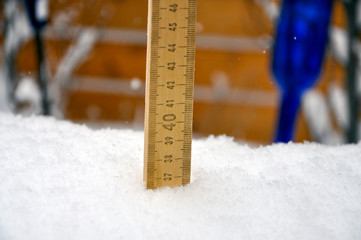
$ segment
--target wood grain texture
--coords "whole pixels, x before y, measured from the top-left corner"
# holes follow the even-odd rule
[[[150,0],[149,8],[147,58],[146,83],[145,112],[145,141],[144,164],[144,179],[149,190],[165,186],[176,186],[185,185],[190,182],[192,126],[193,110],[194,71],[195,49],[196,0]]]

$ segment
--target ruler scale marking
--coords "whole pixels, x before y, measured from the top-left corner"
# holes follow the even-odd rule
[[[148,190],[164,186],[174,186],[185,185],[190,182],[191,152],[193,108],[194,74],[195,40],[196,8],[196,0],[149,0],[147,65],[145,133],[144,176]]]

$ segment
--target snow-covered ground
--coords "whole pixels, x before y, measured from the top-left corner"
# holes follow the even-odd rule
[[[283,144],[254,148],[236,143],[230,137],[211,137],[193,142],[192,183],[188,186],[171,189],[146,190],[142,180],[143,162],[143,133],[129,130],[91,130],[86,127],[52,119],[39,117],[26,118],[0,113],[0,240],[21,239],[27,240],[50,239],[241,239],[344,239],[361,239],[361,144],[329,147],[317,144]]]

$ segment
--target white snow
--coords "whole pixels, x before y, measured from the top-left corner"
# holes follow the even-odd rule
[[[331,105],[331,107],[336,117],[335,119],[339,126],[345,131],[349,126],[349,118],[348,103],[347,94],[345,90],[335,84],[330,84],[329,89],[329,98]]]
[[[54,77],[54,80],[50,87],[50,92],[53,100],[52,109],[53,116],[55,116],[58,118],[63,118],[63,112],[64,108],[67,104],[67,99],[63,95],[63,89],[71,84],[71,76],[73,72],[80,64],[86,60],[94,46],[97,40],[99,34],[94,31],[90,29],[87,29],[81,32],[80,32],[75,43],[70,47],[68,49],[66,53],[63,57],[58,67]]]
[[[276,21],[280,13],[280,8],[279,4],[276,3],[269,0],[255,0],[256,3],[262,7],[264,11],[268,16],[271,20]]]
[[[32,77],[27,76],[27,77],[22,78],[19,82],[17,87],[15,91],[15,98],[18,103],[27,103],[30,105],[22,111],[21,110],[21,115],[27,115],[40,114],[41,112],[41,93],[39,87],[36,82]]]
[[[302,102],[302,109],[306,119],[312,135],[312,138],[319,142],[329,145],[337,145],[345,142],[342,136],[334,130],[332,124],[330,111],[326,99],[319,91],[315,90],[309,90],[303,95]]]
[[[335,57],[337,61],[345,66],[347,64],[348,60],[348,50],[347,52],[348,45],[347,38],[347,34],[345,30],[341,28],[333,26],[330,30],[330,42],[331,48],[333,52],[333,56]]]
[[[59,66],[55,75],[55,79],[61,79],[58,81],[66,81],[59,84],[63,85],[67,85],[69,81],[68,79],[71,74],[74,70],[77,67],[83,62],[93,48],[97,40],[98,36],[94,30],[90,29],[83,30],[85,31],[80,32],[78,37],[76,41],[67,51],[59,65]]]
[[[2,50],[0,54],[1,63],[0,70],[0,111],[4,112],[8,112],[12,111],[14,107],[14,103],[10,100],[10,89],[13,87],[9,84],[10,80],[10,71],[9,64],[13,64],[12,60],[16,59],[16,54],[18,53],[19,49],[24,42],[30,37],[32,33],[29,25],[27,16],[23,9],[19,8],[19,1],[3,1],[4,13],[3,27],[5,27],[4,23],[6,20],[6,31],[2,34],[5,34],[3,42]]]
[[[130,88],[135,91],[141,89],[143,86],[144,88],[144,85],[142,81],[138,78],[132,78],[130,82]]]
[[[358,145],[326,146],[312,143],[298,144],[280,144],[255,148],[239,144],[227,137],[212,137],[193,141],[192,182],[189,186],[170,189],[146,190],[142,180],[143,162],[143,133],[129,130],[91,130],[86,127],[42,117],[30,117],[26,118],[0,113],[0,240],[27,239],[189,239],[336,239],[361,239],[361,141]]]
[[[35,4],[36,4],[35,10],[36,8],[35,15],[37,20],[40,21],[44,21],[48,20],[49,14],[49,4],[48,0],[37,0]]]
[[[12,52],[17,51],[21,44],[25,41],[31,36],[32,32],[25,12],[21,10],[18,5],[18,1],[7,1],[5,5],[4,4],[5,9],[4,13],[9,22],[9,27],[8,31],[4,40],[4,52],[6,56]]]

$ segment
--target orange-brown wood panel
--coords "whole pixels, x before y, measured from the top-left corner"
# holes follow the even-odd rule
[[[274,128],[277,117],[277,109],[270,107],[262,107],[242,105],[233,105],[211,104],[196,102],[194,108],[194,132],[206,135],[212,134],[219,135],[226,134],[224,135],[233,136],[238,139],[247,140],[263,143],[269,143],[273,140]],[[298,119],[296,131],[296,141],[310,140],[310,137],[302,112]]]
[[[235,88],[271,90],[274,88],[270,80],[269,67],[269,57],[267,54],[257,53],[232,52],[220,51],[198,50],[196,54],[196,61],[195,84],[200,85],[212,85],[212,76],[216,73],[222,72],[226,74],[229,81],[230,87]],[[117,78],[132,78],[137,77],[145,80],[145,68],[146,46],[125,46],[113,44],[105,44],[101,43],[97,44],[92,54],[76,72],[79,75],[87,75]]]
[[[341,86],[346,85],[344,84],[346,71],[345,68],[332,57],[328,57],[325,61],[324,65],[323,70],[321,73],[321,78],[320,82],[316,84],[317,88],[323,92],[326,93],[330,84],[333,83],[337,84]]]
[[[194,109],[194,132],[205,135],[213,134],[218,135],[225,134],[229,136],[233,136],[239,139],[245,139],[260,142],[270,142],[272,137],[272,132],[275,114],[275,109],[268,107],[252,107],[245,105],[212,104],[200,102],[195,102]]]
[[[52,22],[56,21],[58,16],[62,13],[67,13],[71,24],[74,25],[83,25],[114,28],[125,28],[146,29],[147,25],[147,12],[148,0],[75,0],[67,1],[53,1],[50,7],[52,15]]]
[[[273,136],[277,110],[270,107],[253,107],[242,105],[213,104],[201,102],[195,102],[194,111],[194,132],[201,136],[206,136],[210,134],[232,136],[239,139],[263,143],[271,143]],[[76,121],[109,121],[121,123],[132,123],[135,118],[135,112],[137,108],[144,108],[144,98],[136,97],[130,97],[97,93],[81,92],[70,92],[68,109],[66,117]],[[296,141],[310,140],[307,127],[301,112],[296,131],[297,133]]]
[[[85,121],[89,120],[104,121],[111,121],[120,123],[131,122],[134,120],[134,116],[136,109],[137,105],[144,106],[144,98],[115,95],[100,93],[95,93],[83,92],[80,91],[76,92],[69,92],[69,104],[67,108],[66,117],[75,121]]]
[[[335,3],[333,11],[333,15],[332,20],[334,24],[340,27],[346,27],[347,22],[345,10],[343,4],[341,0],[336,0]]]
[[[137,77],[145,79],[146,47],[144,46],[121,45],[110,43],[97,43],[94,48],[79,67],[75,69],[74,75],[81,75],[108,78],[130,78]],[[71,46],[71,41],[63,40],[46,40],[46,50],[45,52],[48,65],[50,68],[53,75],[67,50]],[[17,59],[17,64],[21,72],[34,72],[36,69],[34,43],[33,41],[28,41],[22,48]]]
[[[272,29],[272,25],[259,5],[252,1],[226,0],[222,1],[216,0],[198,0],[198,11],[197,20],[202,33],[206,33],[230,35],[257,36],[271,33]],[[73,16],[72,24],[76,24],[114,28],[125,28],[146,29],[147,23],[147,10],[148,0],[105,0],[99,1],[81,0],[74,0],[72,1],[54,1],[51,5],[51,10],[53,17],[53,21],[57,20],[56,16],[63,12],[73,11],[69,16]]]
[[[260,6],[253,1],[249,1],[229,0],[225,1],[213,0],[198,0],[198,14],[197,19],[200,24],[202,24],[202,33],[208,33],[230,35],[237,35],[253,37],[272,33],[272,25],[271,23]]]
[[[261,52],[234,52],[220,51],[198,50],[196,54],[196,63],[195,84],[211,86],[214,74],[220,73],[224,73],[229,81],[229,87],[233,88],[250,89],[255,89],[267,91],[273,91],[276,87],[271,74],[270,67],[270,58],[269,51],[265,54]],[[122,45],[110,43],[97,43],[91,53],[75,72],[74,75],[80,75],[97,77],[102,78],[117,78],[128,79],[136,77],[145,80],[146,46],[140,46]],[[48,63],[53,74],[57,68],[60,61],[67,49],[70,45],[70,41],[58,40],[46,41],[46,51]],[[343,79],[345,69],[329,57],[326,60],[317,85],[324,89],[327,84],[327,79]],[[34,72],[36,67],[35,62],[35,55],[33,41],[29,41],[23,48],[18,57],[18,64],[20,72]]]
[[[34,41],[29,40],[31,41],[26,42],[22,48],[21,48],[19,53],[17,57],[17,63],[18,71],[20,72],[31,73],[35,73],[36,69],[36,57]]]
[[[273,83],[270,71],[270,60],[269,49],[260,49],[256,51],[233,51],[198,49],[196,55],[196,62],[195,85],[200,86],[206,86],[210,89],[217,87],[217,78],[223,78],[221,84],[226,84],[230,89],[253,90],[269,93],[276,93],[277,86]],[[269,143],[272,139],[274,124],[276,120],[277,110],[272,104],[268,106],[245,105],[245,103],[218,103],[199,100],[195,101],[194,122],[194,132],[202,135],[213,134],[226,134],[241,139],[265,143]],[[77,0],[71,1],[51,1],[51,11],[53,15],[53,23],[59,19],[60,14],[67,13],[70,17],[70,25],[85,25],[106,28],[117,28],[146,29],[147,0],[93,0],[83,1]],[[228,0],[224,1],[214,0],[198,0],[198,24],[201,34],[206,33],[228,36],[235,35],[249,37],[257,37],[263,35],[272,34],[272,25],[258,5],[253,1]],[[91,53],[79,67],[75,69],[74,76],[94,77],[98,79],[129,80],[136,77],[144,81],[145,77],[146,46],[124,45],[114,43],[98,42]],[[95,92],[86,92],[79,90],[78,92],[68,91],[68,103],[66,117],[76,121],[85,121],[89,120],[99,121],[132,122],[136,117],[136,108],[144,106],[144,98],[135,96],[126,96]],[[73,41],[56,39],[46,41],[46,54],[51,73],[55,73],[60,61]],[[344,69],[332,59],[328,57],[317,87],[325,92],[329,81],[343,81]],[[35,73],[35,55],[33,42],[28,40],[18,57],[18,69],[24,73]],[[297,131],[297,141],[310,139],[306,124],[301,113]],[[335,9],[334,21],[341,26],[345,25],[342,5],[339,1]]]
[[[255,89],[269,90],[273,89],[270,79],[269,72],[268,55],[261,52],[237,52],[213,51],[199,50],[196,54],[196,69],[195,80],[196,84],[212,85],[212,76],[214,73],[221,72],[225,73],[230,81],[230,87],[234,88]]]
[[[202,85],[212,85],[212,75],[218,72],[222,72],[226,74],[230,84],[230,87],[269,90],[273,90],[269,75],[269,63],[268,55],[256,52],[255,53],[233,52],[220,51],[198,50],[196,54],[196,64],[195,83]],[[108,78],[132,78],[136,77],[145,80],[146,46],[141,46],[122,45],[110,43],[97,43],[91,53],[75,72],[74,75],[81,75]],[[59,40],[46,41],[46,52],[49,65],[54,73],[58,65],[66,50],[70,45],[69,41]],[[23,48],[18,58],[18,63],[20,71],[31,72],[35,71],[35,55],[33,42],[29,41]]]
[[[120,45],[114,44],[98,43],[95,47],[91,55],[82,65],[76,72],[75,74],[81,75],[85,75],[100,76],[107,78],[132,78],[136,77],[145,80],[146,51],[146,47],[142,46]]]
[[[53,23],[57,18],[63,12],[67,13],[70,19],[71,24],[78,24],[102,27],[119,28],[123,28],[146,29],[147,23],[147,10],[148,0],[96,0],[75,0],[69,1],[50,1],[50,6]],[[197,18],[203,33],[207,33],[231,35],[256,36],[273,33],[273,25],[259,5],[252,1],[226,0],[221,1],[217,0],[198,0],[198,14]],[[333,15],[333,21],[336,25],[344,27],[346,23],[345,13],[341,0],[336,0]]]
[[[214,104],[195,101],[194,129],[197,134],[226,134],[238,138],[267,143],[272,139],[274,124],[277,110],[272,107],[260,107],[249,105]],[[212,86],[212,72],[224,72],[228,77],[232,88],[274,91],[275,87],[270,83],[269,66],[269,58],[267,54],[253,53],[239,53],[199,50],[197,54],[196,77],[196,84]],[[76,75],[82,75],[103,78],[123,78],[127,79],[138,77],[144,79],[145,47],[139,46],[132,47],[103,43],[99,43],[95,48],[92,54],[84,64],[76,71]],[[82,92],[72,92],[69,96],[69,105],[67,109],[66,117],[78,121],[85,121],[91,118],[92,109],[97,108],[100,112],[95,119],[103,121],[130,122],[134,120],[134,106],[144,102],[144,98],[119,96],[109,94]],[[29,42],[19,59],[19,64],[23,71],[34,71],[35,64],[32,60],[34,55],[32,43]],[[48,54],[60,59],[63,53],[57,47],[57,41],[48,41],[47,46]],[[298,130],[298,139],[309,139],[303,119],[301,119]],[[323,78],[329,78],[333,71],[337,72],[339,68],[334,68],[334,62],[328,60]],[[60,42],[65,50],[69,43]]]

